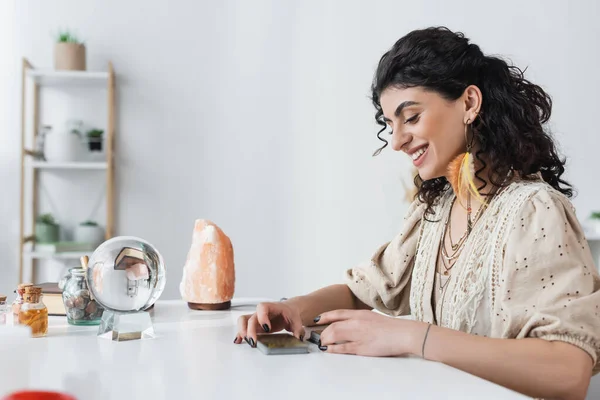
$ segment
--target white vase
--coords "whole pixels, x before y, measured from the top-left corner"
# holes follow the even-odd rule
[[[79,160],[83,149],[82,150],[83,145],[79,134],[73,133],[69,130],[61,130],[57,131],[52,131],[46,135],[44,145],[44,156],[48,162],[74,162]]]
[[[74,235],[74,241],[81,243],[90,243],[93,245],[94,249],[98,246],[105,241],[105,233],[103,228],[99,226],[85,225],[79,225],[75,228]]]

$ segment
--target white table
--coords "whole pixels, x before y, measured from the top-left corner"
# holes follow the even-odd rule
[[[416,358],[372,358],[321,353],[313,344],[309,354],[268,356],[246,344],[233,345],[237,316],[253,312],[259,299],[237,299],[230,311],[191,311],[182,301],[158,301],[153,312],[156,339],[116,342],[96,337],[97,327],[80,327],[68,325],[65,318],[51,316],[48,337],[0,340],[0,396],[21,386],[67,391],[81,400],[128,399],[260,399],[271,398],[299,399],[314,398],[323,399],[343,395],[345,399],[523,399],[527,397],[445,365]]]

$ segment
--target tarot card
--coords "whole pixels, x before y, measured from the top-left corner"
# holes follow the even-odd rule
[[[284,333],[278,334],[268,334],[258,335],[257,340],[257,348],[267,355],[290,354],[301,354],[308,353],[308,345],[290,334]]]

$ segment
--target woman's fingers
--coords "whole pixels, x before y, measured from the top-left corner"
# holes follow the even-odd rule
[[[338,321],[342,321],[352,319],[363,319],[373,312],[364,310],[335,310],[333,311],[326,312],[315,318],[314,321],[317,325],[323,325],[333,323]]]
[[[246,335],[248,343],[253,347],[257,347],[256,346],[257,335],[261,333],[265,333],[264,329],[259,325],[258,321],[257,314],[253,314],[248,320]]]
[[[353,341],[356,337],[357,331],[357,321],[353,320],[343,320],[345,321],[335,322],[324,329],[320,336],[320,345],[325,346],[343,343],[344,342],[349,342]]]
[[[237,334],[233,341],[234,344],[238,344],[242,343],[243,339],[238,335],[240,334]]]
[[[257,307],[256,315],[258,323],[261,327],[264,332],[272,332],[272,324],[271,322],[273,318],[281,314],[281,311],[276,309],[269,304],[271,303],[260,303]]]
[[[255,314],[241,316],[238,320],[238,333],[234,339],[234,343],[238,344],[245,340],[253,347],[256,347],[256,343],[258,334],[267,333],[273,333],[282,329],[288,330],[296,337],[303,341],[305,335],[305,331],[299,314],[293,309],[281,303],[260,303]]]
[[[329,353],[344,354],[357,354],[358,346],[357,342],[347,342],[347,343],[327,345],[328,346],[322,345],[320,347],[321,350]]]
[[[238,344],[242,343],[242,340],[246,340],[247,334],[247,329],[248,319],[252,316],[250,315],[243,315],[238,318],[237,323],[238,332],[234,340],[234,343]]]
[[[286,318],[289,322],[289,327],[286,328],[294,335],[294,336],[302,341],[304,340],[305,334],[304,326],[303,325],[301,319],[291,316],[287,318]]]

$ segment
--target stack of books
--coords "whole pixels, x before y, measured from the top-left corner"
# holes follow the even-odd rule
[[[48,310],[48,314],[51,315],[66,316],[66,310],[63,302],[62,295],[62,290],[58,287],[58,283],[52,282],[46,282],[48,283],[36,284],[36,286],[42,287],[42,301],[46,306]]]

